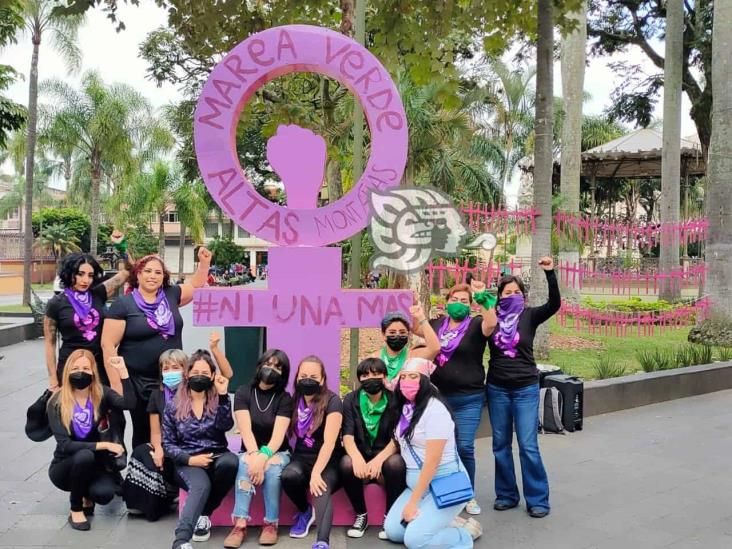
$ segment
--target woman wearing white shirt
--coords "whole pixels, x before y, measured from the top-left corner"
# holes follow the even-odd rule
[[[412,358],[407,361],[400,372],[396,393],[398,402],[402,407],[402,416],[394,433],[407,467],[407,487],[388,512],[384,526],[385,532],[391,541],[404,544],[408,549],[432,547],[459,549],[473,548],[473,541],[483,533],[479,523],[472,518],[464,520],[458,516],[464,507],[464,503],[441,509],[437,507],[429,489],[432,480],[465,469],[458,461],[456,454],[455,427],[451,413],[437,390],[430,382],[429,377],[435,365],[426,359]],[[423,464],[421,468],[413,456],[412,450]]]

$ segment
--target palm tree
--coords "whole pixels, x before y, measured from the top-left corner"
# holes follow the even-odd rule
[[[41,44],[44,36],[49,36],[52,46],[58,51],[68,64],[70,70],[76,70],[80,67],[81,54],[76,44],[77,32],[84,19],[83,15],[59,16],[52,10],[57,3],[53,0],[25,0],[22,4],[22,15],[33,45],[29,82],[29,96],[27,122],[27,149],[25,173],[27,183],[25,201],[24,244],[24,254],[27,259],[32,257],[33,236],[31,227],[33,182],[37,134],[38,64]],[[31,261],[25,261],[23,273],[24,279],[23,304],[27,306],[30,302],[31,278]]]
[[[544,213],[537,218],[535,231],[532,237],[532,248],[531,259],[532,273],[537,273],[537,277],[532,275],[529,303],[535,305],[544,303],[548,296],[548,288],[544,277],[540,276],[538,263],[541,257],[551,253],[553,145],[553,9],[552,0],[538,0],[537,21],[537,66],[535,122],[534,182],[533,203],[534,207]],[[537,357],[548,357],[548,329],[546,323],[537,330],[534,348]]]
[[[80,250],[78,238],[74,235],[69,235],[68,228],[62,224],[53,224],[45,227],[36,241],[36,247],[49,250],[51,251],[57,263],[66,255],[73,252],[79,252]]]
[[[729,216],[732,211],[732,145],[732,63],[729,54],[732,48],[729,30],[732,25],[732,0],[715,0],[714,7],[713,38],[712,46],[713,52],[712,82],[714,94],[711,141],[708,156],[708,173],[706,208],[710,226],[709,238],[706,243],[705,254],[708,267],[706,282],[706,292],[709,296],[713,313],[728,320],[732,320],[732,280],[730,276],[730,265],[729,246],[732,241],[732,221]]]
[[[105,177],[114,185],[114,178],[119,180],[136,171],[140,171],[159,153],[172,148],[172,137],[153,114],[149,102],[138,92],[126,84],[114,84],[107,86],[96,72],[90,71],[83,75],[80,90],[76,90],[62,81],[54,80],[44,83],[44,94],[54,101],[52,110],[54,120],[62,119],[67,143],[74,143],[81,165],[78,173],[88,173],[91,184],[90,195],[91,238],[90,253],[94,256],[97,252],[97,238],[101,204],[101,186]]]
[[[666,4],[666,25],[664,75],[664,95],[661,196],[660,208],[662,224],[678,223],[680,214],[680,176],[681,112],[682,79],[684,28],[684,0],[668,0]],[[660,245],[659,269],[667,272],[679,268],[679,236],[674,230],[662,234]],[[675,280],[668,278],[661,280],[659,298],[675,302],[680,296],[680,289]]]
[[[562,209],[575,214],[579,213],[580,201],[580,181],[582,126],[583,124],[582,111],[586,48],[586,6],[584,0],[579,9],[570,16],[577,21],[577,28],[562,40],[561,54],[562,92],[565,114],[562,125],[561,142],[561,169],[560,186],[563,199]],[[560,256],[562,260],[574,264],[579,262],[579,251],[576,243],[566,242]],[[569,287],[568,289],[575,300],[579,295],[579,287]]]
[[[184,253],[186,232],[190,231],[194,243],[202,243],[204,235],[204,226],[210,211],[209,205],[206,198],[208,194],[202,181],[198,180],[191,183],[185,182],[172,191],[172,199],[177,212],[180,229],[179,254],[179,276],[184,270]]]

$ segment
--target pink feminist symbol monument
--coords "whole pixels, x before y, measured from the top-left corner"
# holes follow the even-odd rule
[[[341,248],[324,246],[347,239],[365,227],[369,220],[368,195],[373,190],[398,186],[404,171],[407,148],[407,123],[402,103],[390,75],[370,52],[344,35],[322,28],[300,24],[269,29],[253,35],[239,44],[214,68],[202,91],[194,116],[194,143],[200,171],[211,195],[236,223],[249,232],[278,245],[269,249],[268,290],[246,290],[230,288],[208,288],[195,291],[193,313],[195,326],[267,326],[267,347],[285,350],[294,366],[309,353],[323,358],[332,389],[337,387],[340,374],[340,329],[377,326],[386,311],[399,310],[407,314],[412,302],[411,292],[391,290],[341,290]],[[281,126],[267,144],[267,158],[286,186],[288,207],[270,203],[256,192],[241,169],[235,146],[236,127],[242,108],[259,87],[270,80],[290,72],[317,72],[337,80],[352,91],[363,107],[371,133],[371,153],[361,178],[343,198],[322,208],[316,208],[317,195],[323,180],[327,153],[323,138],[297,125]]]

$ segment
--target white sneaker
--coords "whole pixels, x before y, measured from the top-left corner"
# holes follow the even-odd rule
[[[474,541],[483,535],[483,529],[480,523],[476,520],[472,518],[469,518],[464,521],[464,523],[461,527],[467,531],[471,536]]]
[[[481,514],[482,510],[481,508],[475,499],[471,499],[466,505],[465,510],[468,514],[473,515],[477,515]]]
[[[191,543],[184,543],[177,548],[180,549],[193,549],[193,547]]]
[[[378,534],[378,538],[381,540],[387,540],[389,539],[385,530],[381,529]]]
[[[210,537],[211,522],[208,516],[201,515],[198,519],[196,524],[192,538],[193,541],[198,542],[207,541]]]

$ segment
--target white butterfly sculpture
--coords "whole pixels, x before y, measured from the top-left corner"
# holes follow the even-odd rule
[[[424,187],[414,188],[403,188],[382,192],[373,190],[370,196],[371,213],[370,232],[375,250],[371,263],[373,268],[386,267],[403,272],[412,272],[423,268],[434,255],[443,256],[454,256],[459,253],[461,241],[468,234],[460,216],[448,197],[434,189]]]

